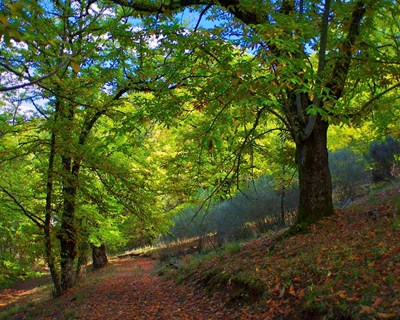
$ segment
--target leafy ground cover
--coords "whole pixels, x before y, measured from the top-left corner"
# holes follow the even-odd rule
[[[248,301],[257,302],[241,306],[242,313],[246,311],[260,319],[266,318],[287,319],[299,318],[310,319],[377,319],[400,319],[400,190],[398,186],[382,192],[373,192],[368,198],[356,201],[346,211],[337,211],[335,215],[323,220],[317,225],[313,225],[310,233],[297,235],[279,242],[279,236],[262,238],[248,242],[237,248],[235,253],[227,253],[215,254],[211,257],[188,261],[179,273],[179,277],[200,283],[210,290],[225,293],[226,301],[237,304]]]
[[[156,261],[150,258],[137,257],[124,259],[113,260],[110,266],[93,274],[88,275],[88,279],[81,285],[71,290],[60,298],[54,300],[50,298],[50,289],[47,285],[41,289],[34,289],[24,290],[20,288],[9,289],[0,293],[0,319],[91,319],[95,320],[102,319],[234,319],[236,310],[225,307],[222,300],[217,295],[211,296],[200,290],[182,285],[177,285],[175,281],[165,279],[156,275],[155,270]]]
[[[222,250],[199,256],[186,256],[173,265],[172,269],[161,268],[156,260],[146,257],[138,257],[113,260],[109,267],[94,273],[88,273],[87,278],[83,283],[60,298],[54,300],[50,298],[51,288],[48,284],[37,287],[33,282],[0,291],[0,319],[399,319],[400,311],[400,188],[393,187],[373,192],[366,198],[357,201],[347,208],[313,226],[308,234],[301,234],[282,240],[279,234],[264,237],[242,244],[232,243]],[[159,277],[158,274],[167,272],[168,277]]]

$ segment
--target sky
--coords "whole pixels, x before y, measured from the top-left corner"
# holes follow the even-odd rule
[[[180,12],[175,15],[182,24],[187,24],[188,29],[194,29],[198,23],[200,12],[194,10],[189,8],[187,8]],[[222,21],[213,21],[207,18],[208,14],[204,14],[199,24],[199,27],[208,29],[212,29],[222,23]],[[18,105],[19,111],[23,113],[31,113],[34,109],[33,105],[28,101],[21,101]],[[159,38],[153,37],[149,37],[149,44],[153,47],[157,46]],[[41,99],[36,102],[41,106],[45,106],[46,100]],[[95,12],[100,10],[95,2],[91,8]],[[7,99],[4,95],[0,93],[0,100],[7,101]],[[137,24],[135,20],[133,23],[134,24],[140,25],[140,20],[137,20]],[[13,45],[21,45],[16,43]]]

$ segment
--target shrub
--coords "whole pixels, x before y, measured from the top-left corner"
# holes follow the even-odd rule
[[[375,183],[382,181],[390,180],[393,176],[392,174],[392,170],[398,163],[396,156],[400,156],[400,141],[397,140],[390,136],[387,136],[384,142],[375,141],[371,144],[369,152],[367,156],[372,168],[371,175],[372,181]]]
[[[368,182],[368,176],[365,169],[365,162],[362,156],[354,153],[348,148],[343,148],[329,154],[329,162],[332,179],[333,195],[334,200],[342,205],[350,198],[354,198],[357,194],[360,186]]]
[[[268,177],[263,177],[247,189],[233,197],[232,199],[225,201],[215,208],[214,212],[217,229],[217,234],[218,244],[220,245],[230,241],[238,241],[259,236],[260,234],[272,229],[278,229],[284,227],[288,222],[286,219],[282,220],[282,210],[285,217],[290,213],[296,211],[298,200],[298,192],[297,188],[287,189],[284,195],[282,208],[281,197],[283,195],[274,190],[274,184],[272,179]]]
[[[282,203],[282,194],[274,190],[274,183],[272,178],[268,177],[263,177],[228,200],[222,201],[213,205],[206,210],[204,209],[200,210],[195,207],[188,207],[182,210],[174,219],[174,226],[170,228],[170,236],[164,237],[163,241],[168,241],[193,237],[197,237],[201,240],[204,235],[217,232],[217,243],[220,246],[228,242],[237,241],[256,237],[270,230],[276,230],[294,221],[294,214],[296,211],[298,200],[298,189],[295,187],[286,189],[284,195]],[[285,218],[283,222],[282,218],[282,208]],[[201,244],[197,245],[200,249]]]

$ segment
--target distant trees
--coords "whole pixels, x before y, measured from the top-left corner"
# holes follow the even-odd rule
[[[194,237],[202,237],[209,233],[216,233],[217,242],[221,244],[231,241],[237,241],[254,237],[264,232],[288,226],[293,222],[296,215],[298,196],[296,185],[297,178],[295,174],[292,178],[292,183],[285,186],[286,192],[283,202],[284,215],[286,224],[281,220],[281,189],[278,183],[280,173],[275,172],[274,175],[261,177],[247,187],[242,187],[241,191],[236,193],[227,199],[219,201],[214,201],[212,205],[204,207],[188,206],[178,212],[173,220],[173,225],[169,230],[169,236],[165,236],[163,240],[170,241]],[[390,174],[398,163],[399,157],[399,141],[389,136],[383,141],[376,140],[363,148],[367,151],[356,151],[357,146],[350,143],[345,147],[329,153],[330,170],[332,175],[333,195],[334,204],[339,208],[346,205],[364,193],[368,184],[384,180],[376,180],[377,173],[384,168],[386,174],[386,180],[392,178]],[[278,168],[279,153],[271,154],[275,161],[274,165]]]

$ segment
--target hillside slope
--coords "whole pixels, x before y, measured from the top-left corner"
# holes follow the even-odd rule
[[[181,270],[176,271],[177,275],[188,284],[205,286],[209,290],[225,295],[225,301],[241,309],[241,318],[306,319],[400,319],[400,185],[389,189],[374,193],[353,203],[350,207],[312,226],[310,233],[297,235],[281,241],[267,237],[248,242],[235,248],[232,246],[224,251],[205,257],[187,259]]]

